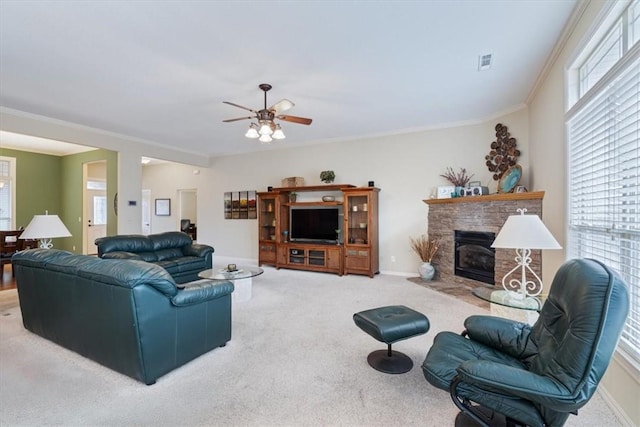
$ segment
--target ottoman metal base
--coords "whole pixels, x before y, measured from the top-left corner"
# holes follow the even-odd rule
[[[391,349],[390,343],[387,350],[378,350],[373,352],[368,355],[367,360],[370,366],[381,372],[391,374],[402,374],[408,372],[412,369],[413,365],[412,359],[403,353]]]

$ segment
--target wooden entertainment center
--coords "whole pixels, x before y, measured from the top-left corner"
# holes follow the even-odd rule
[[[258,193],[258,223],[259,265],[272,265],[278,268],[300,269],[338,274],[360,274],[372,277],[379,272],[378,227],[378,198],[379,188],[371,187],[357,187],[346,184],[327,184],[327,185],[274,188],[270,191]],[[339,218],[339,231],[333,239],[321,241],[291,241],[291,212],[295,209],[319,209],[337,207],[342,209]],[[324,201],[323,196],[334,197],[334,200]]]

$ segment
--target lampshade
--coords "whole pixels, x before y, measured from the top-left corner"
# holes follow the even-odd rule
[[[71,234],[57,215],[48,215],[48,211],[45,215],[34,215],[31,221],[20,236],[19,239],[40,239],[40,248],[48,248],[52,247],[51,238],[70,237]]]
[[[262,123],[261,127],[260,125],[259,134],[262,135],[270,135],[274,132],[273,131],[268,123]]]
[[[283,131],[282,130],[280,125],[276,125],[276,129],[273,134],[272,137],[274,139],[280,140],[281,139],[285,139],[286,137]]]
[[[256,128],[257,128],[257,124],[256,126],[253,122],[245,134],[245,136],[248,138],[254,139],[259,137],[260,136]]]
[[[509,216],[494,241],[491,247],[496,248],[517,248],[540,249],[562,249],[559,244],[537,215],[525,215],[524,213],[519,215],[513,215]]]
[[[272,137],[271,136],[267,134],[264,134],[259,137],[259,141],[262,143],[268,143],[272,141]]]

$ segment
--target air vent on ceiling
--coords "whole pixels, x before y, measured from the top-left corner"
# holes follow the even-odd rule
[[[487,70],[491,68],[492,60],[492,54],[485,54],[479,56],[478,67],[478,71],[482,71]]]

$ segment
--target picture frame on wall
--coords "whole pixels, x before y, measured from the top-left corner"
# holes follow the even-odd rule
[[[171,199],[155,199],[155,215],[158,216],[170,216],[171,214]]]

